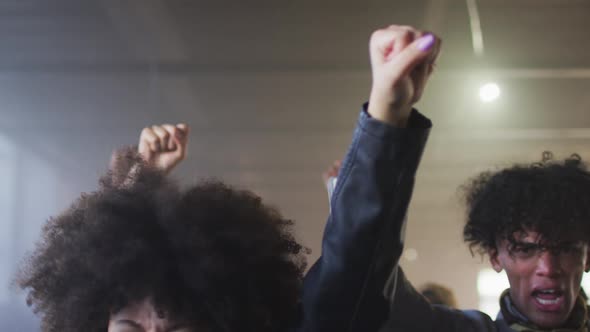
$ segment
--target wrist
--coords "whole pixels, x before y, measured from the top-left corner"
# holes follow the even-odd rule
[[[403,128],[407,127],[408,120],[412,109],[412,105],[396,105],[396,103],[382,99],[372,95],[369,101],[367,111],[372,118],[398,128]]]

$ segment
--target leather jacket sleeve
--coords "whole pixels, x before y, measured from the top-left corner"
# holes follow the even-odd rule
[[[394,128],[371,118],[366,111],[361,112],[347,155],[343,161],[331,201],[331,212],[326,226],[322,244],[322,255],[310,270],[304,281],[303,307],[304,315],[302,330],[308,332],[378,331],[387,319],[390,306],[384,291],[399,260],[403,246],[405,217],[414,184],[414,177],[432,124],[429,120],[414,110],[411,115],[407,128]]]

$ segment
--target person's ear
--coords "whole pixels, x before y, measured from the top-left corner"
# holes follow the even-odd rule
[[[499,273],[503,270],[502,266],[500,263],[498,255],[498,249],[495,247],[487,250],[487,254],[489,255],[490,262],[494,270]]]

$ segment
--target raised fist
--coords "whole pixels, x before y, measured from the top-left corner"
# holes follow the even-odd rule
[[[371,116],[381,121],[400,127],[405,127],[413,105],[420,99],[427,81],[434,68],[434,64],[438,56],[440,48],[440,39],[433,34],[424,32],[407,26],[397,26],[393,25],[384,29],[378,30],[372,34],[370,42],[370,53],[373,81],[368,111]]]
[[[172,125],[168,124],[163,124],[144,128],[141,133],[139,142],[138,151],[147,163],[164,171],[169,172],[180,162],[185,159],[188,141],[189,127],[185,124]]]

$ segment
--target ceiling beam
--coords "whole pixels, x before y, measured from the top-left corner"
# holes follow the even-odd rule
[[[91,62],[87,63],[70,61],[54,62],[26,62],[6,64],[0,63],[0,79],[4,75],[6,79],[11,75],[43,75],[47,74],[62,75],[89,75],[104,76],[125,74],[138,75],[152,75],[155,69],[159,76],[176,76],[200,74],[209,75],[226,74],[242,74],[287,73],[300,72],[304,73],[319,72],[367,73],[369,69],[368,65],[322,63],[274,63],[230,64],[198,63],[190,61],[137,61]],[[435,79],[448,77],[465,78],[484,75],[488,77],[522,79],[590,79],[590,67],[554,68],[510,68],[502,67],[484,70],[471,70],[463,68],[441,68],[436,72]]]

